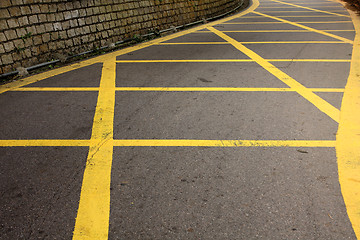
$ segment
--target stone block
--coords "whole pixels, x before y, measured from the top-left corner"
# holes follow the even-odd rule
[[[21,17],[18,19],[19,25],[24,27],[25,26],[29,24],[28,17],[26,16],[22,17]]]
[[[49,13],[49,6],[47,4],[43,4],[41,5],[40,6],[40,12],[43,13],[47,13],[45,14]]]
[[[15,30],[8,30],[4,32],[5,36],[6,36],[7,40],[12,40],[17,38],[18,37]]]
[[[66,20],[68,20],[72,18],[72,15],[70,11],[67,11],[63,13],[65,21]]]
[[[1,0],[0,3],[0,7],[2,8],[6,8],[11,6],[11,4],[10,0]]]
[[[81,26],[85,25],[85,19],[83,18],[79,18],[78,21],[79,26]]]
[[[15,47],[13,42],[11,41],[9,42],[7,42],[3,43],[3,44],[5,51],[5,52],[9,52],[13,51]]]
[[[42,40],[42,39],[41,35],[38,35],[33,37],[33,41],[34,45],[39,45],[43,43]]]
[[[78,27],[79,26],[78,21],[77,19],[72,19],[71,21],[70,19],[70,24],[71,28]]]
[[[76,36],[75,30],[73,29],[69,29],[67,32],[68,37],[71,38],[75,36]]]
[[[41,12],[39,6],[40,5],[35,4],[31,4],[33,5],[30,5],[32,13],[35,14],[39,14]]]
[[[8,25],[6,21],[7,20],[1,19],[0,22],[0,31],[4,31],[4,30],[8,29]]]
[[[47,18],[49,22],[53,22],[56,21],[56,17],[55,14],[47,14]]]
[[[61,11],[60,13],[56,13],[55,16],[55,20],[59,22],[64,20],[65,19],[63,14]]]
[[[20,7],[17,6],[15,7],[8,8],[9,12],[11,17],[16,17],[21,15],[21,12]]]
[[[37,25],[36,28],[38,34],[41,34],[45,32],[45,28],[44,25]]]
[[[48,53],[48,51],[49,49],[47,44],[42,44],[42,46],[41,44],[39,48],[41,53]]]
[[[74,45],[72,39],[67,39],[69,40],[65,40],[65,46],[68,47],[72,47]]]
[[[4,54],[5,52],[4,46],[1,44],[0,45],[0,54]],[[0,63],[0,65],[1,65],[1,64]]]
[[[29,16],[28,19],[30,23],[31,24],[35,24],[39,22],[37,15],[31,15],[33,16]]]
[[[14,62],[11,54],[6,54],[8,55],[2,55],[2,57],[1,57],[3,65],[5,65],[10,64]]]
[[[93,13],[93,8],[86,8],[86,12],[87,16],[90,16],[95,13]]]
[[[27,33],[25,28],[18,28],[17,30],[16,28],[16,33],[19,38],[25,37],[25,36]]]
[[[46,14],[39,14],[38,17],[40,23],[44,23],[47,22],[47,18]]]
[[[90,25],[94,22],[92,22],[92,18],[90,17],[86,17],[85,19],[85,23],[86,25]]]
[[[12,18],[11,18],[7,20],[7,25],[8,23],[9,28],[14,28],[19,27],[19,25],[18,21]]]
[[[59,39],[59,32],[51,32],[50,34],[52,42],[53,41],[55,41]]]
[[[37,31],[35,25],[30,25],[32,26],[27,26],[26,29],[27,33],[31,33],[31,35],[37,34]]]
[[[50,34],[48,33],[46,33],[42,35],[42,39],[44,43],[46,43],[50,41]]]

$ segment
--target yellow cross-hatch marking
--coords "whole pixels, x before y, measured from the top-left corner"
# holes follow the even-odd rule
[[[93,124],[88,156],[84,173],[78,210],[73,237],[74,240],[92,239],[103,240],[108,239],[109,218],[110,208],[110,189],[111,171],[113,148],[113,121],[114,119],[116,66],[114,58],[103,63],[103,67],[97,103]]]
[[[292,6],[299,8],[301,8],[317,12],[321,12],[322,13],[334,15],[344,17],[350,17],[350,16],[337,13],[335,13],[327,11],[320,10],[312,8],[302,6],[294,4],[281,1],[277,0],[273,0],[271,1],[287,5]]]
[[[335,147],[335,140],[209,140],[187,139],[119,139],[117,140],[111,140],[113,146],[120,147],[197,147],[328,147],[330,148]],[[68,140],[50,139],[48,140],[0,140],[0,147],[31,147],[54,146],[72,147],[87,146],[93,146],[99,141],[87,140]],[[108,169],[109,162],[100,162],[99,164],[106,165]],[[104,170],[106,181],[108,176]],[[104,186],[102,187],[107,187],[108,185]],[[81,236],[85,237],[87,236],[83,235]]]
[[[354,227],[355,232],[359,237],[359,217],[357,213],[360,205],[358,195],[359,173],[358,152],[360,139],[355,143],[350,142],[356,134],[358,139],[360,135],[359,116],[356,112],[360,105],[359,100],[360,85],[358,79],[359,73],[359,46],[354,47],[358,54],[353,54],[352,69],[351,75],[345,92],[348,97],[343,101],[343,105],[349,105],[340,122],[341,127],[336,141],[332,140],[206,140],[184,139],[113,139],[113,128],[115,97],[115,91],[264,91],[297,92],[337,122],[339,111],[312,92],[343,92],[343,89],[319,88],[306,88],[271,64],[271,62],[350,62],[346,59],[264,59],[241,44],[274,43],[302,43],[297,41],[287,42],[283,41],[273,42],[238,42],[212,27],[216,24],[247,24],[251,23],[223,23],[236,18],[254,10],[259,5],[258,1],[254,0],[253,5],[243,12],[232,17],[198,27],[105,55],[57,69],[24,79],[24,80],[0,86],[0,94],[9,91],[99,91],[98,98],[93,124],[91,140],[56,139],[0,140],[0,147],[8,147],[21,146],[25,147],[48,146],[58,146],[89,147],[89,151],[84,174],[79,205],[73,238],[77,240],[94,239],[104,240],[108,238],[110,202],[110,182],[113,147],[140,146],[172,147],[174,146],[191,147],[205,146],[210,147],[336,147],[339,160],[339,178],[350,219]],[[287,84],[291,88],[232,88],[162,87],[158,88],[150,87],[115,87],[115,79],[116,63],[135,63],[137,62],[235,62],[256,62],[271,73]],[[121,55],[158,44],[183,44],[181,43],[164,43],[162,42],[207,28],[228,42],[206,44],[231,44],[252,59],[194,60],[120,60],[116,61],[115,57]],[[103,63],[103,69],[99,88],[86,87],[60,88],[20,88],[26,85],[83,67],[88,66],[95,63]],[[267,17],[281,22],[254,22],[250,24],[290,24],[335,38],[345,43],[352,43],[352,41],[326,32],[332,30],[319,30],[298,24],[301,23],[324,23],[326,22],[294,22],[254,12],[260,16],[250,16],[245,18],[256,18]],[[283,17],[330,17],[328,16],[278,16]],[[327,23],[352,22],[350,21],[331,21]],[[319,10],[337,16],[342,15]]]
[[[336,148],[338,167],[339,180],[343,197],[347,210],[348,215],[353,227],[356,236],[360,240],[360,110],[359,112],[360,106],[360,18],[350,11],[356,32],[352,54],[352,58],[349,77],[345,89],[344,95],[342,101],[339,126],[336,141]]]
[[[183,60],[179,59],[181,60],[118,60],[115,62],[120,63],[195,63],[220,62],[218,63],[227,62],[255,62],[255,60],[251,59],[213,59]],[[349,59],[265,59],[269,62],[333,62],[335,63],[348,62],[352,61]]]
[[[241,42],[239,43],[246,44],[346,44],[345,42],[339,41],[268,41],[266,42]],[[215,44],[230,44],[227,42],[180,42],[169,42],[165,43],[160,43],[157,45],[197,45],[210,44],[208,45]],[[294,59],[289,59],[286,61],[291,61]],[[345,60],[349,62],[351,61],[349,60]],[[271,59],[267,60],[270,61],[271,61]],[[316,60],[315,58],[314,61]],[[330,59],[325,59],[328,60]]]
[[[303,25],[283,19],[278,17],[272,16],[265,14],[259,12],[253,11],[255,13],[262,16],[270,18],[286,23],[302,28],[310,31],[325,35],[342,41],[351,44],[353,44],[353,41],[350,40],[336,35],[313,28]]]
[[[123,92],[132,91],[153,91],[176,92],[235,92],[293,92],[296,90],[289,88],[265,88],[257,87],[259,88],[247,87],[116,87],[114,91],[125,91]],[[12,90],[13,91],[25,91],[23,92],[30,91],[61,91],[99,91],[99,87],[24,87]],[[311,91],[316,92],[344,92],[344,88],[307,88]]]
[[[293,89],[303,97],[310,102],[320,110],[337,122],[339,121],[339,110],[334,107],[330,104],[318,96],[291,77],[277,68],[268,61],[263,58],[234,39],[230,37],[218,30],[210,26],[208,29],[230,43],[237,49],[255,61],[261,66],[276,77]]]

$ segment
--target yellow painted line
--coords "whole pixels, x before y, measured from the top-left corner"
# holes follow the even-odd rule
[[[297,16],[291,15],[287,15],[285,16],[273,16],[276,17],[280,17],[297,18],[324,18],[324,17],[328,18],[332,17],[336,18],[334,17],[338,17],[340,16],[326,15],[305,15]],[[243,19],[258,18],[263,18],[260,16],[245,16],[247,17],[242,17]],[[222,24],[224,24],[223,22]]]
[[[100,89],[97,87],[20,87],[22,88],[17,88],[10,90],[13,91],[25,91],[29,92],[44,91],[54,91],[54,92],[58,91],[62,92],[60,91],[97,91]]]
[[[353,41],[350,40],[333,34],[319,30],[303,25],[296,23],[280,18],[268,15],[254,11],[253,12],[259,15],[267,17],[293,25],[310,31],[314,32],[331,37],[342,41],[351,44],[353,44]]]
[[[356,33],[354,41],[350,71],[342,102],[340,116],[339,128],[337,133],[336,144],[336,149],[338,166],[339,180],[343,197],[349,218],[352,224],[353,229],[357,238],[360,239],[360,17],[350,10],[349,12],[352,18]]]
[[[314,22],[308,21],[304,21],[302,22],[295,22],[300,24],[301,23],[317,24],[326,24],[331,23],[329,24],[334,23],[349,23],[353,21],[320,21]]]
[[[250,59],[213,59],[211,60],[125,60],[117,61],[117,63],[205,63],[212,62],[216,63],[227,62],[254,62],[254,60]],[[266,59],[267,61],[272,62],[350,62],[350,59]],[[252,42],[244,42],[244,44],[249,44]],[[265,43],[276,43],[274,42],[262,42]],[[285,42],[278,42],[281,43],[287,43]]]
[[[316,12],[317,12],[333,15],[344,17],[350,17],[347,15],[336,13],[331,12],[327,11],[320,10],[312,8],[302,6],[295,4],[285,2],[277,0],[273,0],[271,1],[287,5],[292,6],[299,8],[301,8],[309,10]]]
[[[249,59],[202,59],[200,60],[118,60],[115,62],[120,63],[190,63],[205,62],[203,63],[210,62],[253,62],[253,60]]]
[[[259,10],[264,8],[268,9],[269,8],[286,8],[293,9],[296,7],[290,6],[273,6],[265,7],[261,6],[257,8]],[[320,7],[327,8],[339,8],[339,6],[335,6],[331,5],[333,6],[322,6]]]
[[[230,43],[224,42],[167,42],[165,43],[160,43],[156,45],[227,45]]]
[[[163,42],[182,36],[183,36],[196,31],[228,21],[238,18],[254,10],[260,3],[254,1],[252,5],[243,11],[235,15],[196,27],[178,32],[173,34],[146,42],[130,47],[89,59],[63,67],[58,68],[42,73],[25,78],[17,81],[2,85],[0,85],[0,94],[6,92],[10,90],[31,84],[54,76],[74,70],[91,65],[97,63],[101,63],[107,61],[116,57],[122,55],[142,49]]]
[[[234,30],[230,31],[223,31],[221,32],[228,33],[263,33],[284,32],[309,32],[309,30]],[[331,30],[325,29],[327,30],[320,30],[318,31],[331,32],[350,32],[355,30]],[[205,31],[201,31],[197,33],[201,33],[204,32],[207,33]]]
[[[207,28],[212,31],[220,37],[229,42],[237,49],[255,61],[261,66],[276,77],[293,89],[299,94],[314,105],[321,111],[337,122],[339,121],[339,110],[318,96],[308,89],[291,77],[277,68],[268,61],[257,54],[232,38],[228,36],[220,31],[212,27]]]
[[[335,141],[322,140],[318,141],[314,140],[189,140],[167,139],[127,139],[123,140],[114,140],[114,146],[123,147],[133,146],[144,147],[204,147],[335,147]]]
[[[65,139],[67,140],[57,139],[32,139],[30,140],[0,140],[0,147],[65,147],[69,146],[74,147],[89,146],[90,142],[90,140],[71,140]]]
[[[340,93],[344,92],[344,88],[307,88],[311,91],[316,92],[336,92]]]
[[[262,13],[312,13],[310,12],[314,10],[300,11],[291,11],[287,10],[289,11],[283,10],[272,10],[274,11],[270,10],[264,10],[266,11],[262,11]],[[341,11],[345,11],[347,10],[343,10]],[[258,11],[260,10],[258,9],[257,9]]]
[[[263,24],[287,24],[283,22],[277,22],[273,21],[275,22],[227,22],[222,24],[232,25],[230,24],[238,25],[236,24],[242,25],[246,25]],[[295,23],[314,23],[314,24],[317,23],[349,23],[353,21],[297,21],[299,22],[292,21]],[[200,30],[199,32],[201,32]]]
[[[109,218],[110,208],[110,192],[111,170],[113,150],[113,122],[114,118],[116,65],[115,58],[104,62],[103,67],[96,109],[93,123],[92,132],[88,156],[84,173],[79,204],[73,236],[73,240],[95,239],[100,240],[104,240],[108,239]]]
[[[335,147],[336,143],[334,140],[194,140],[172,139],[121,139],[112,141],[114,146],[133,147],[149,146],[152,147],[161,146],[198,147],[202,146],[215,147]],[[34,147],[41,146],[39,147],[66,146],[73,146],[77,147],[82,146],[89,146],[91,141],[89,140],[60,140],[0,140],[0,147]]]
[[[218,91],[225,92],[291,92],[296,90],[289,88],[277,88],[245,87],[116,87],[114,91],[145,91],[143,92],[150,91],[154,91],[175,92],[194,91],[215,92],[220,92]],[[77,87],[70,87],[72,88],[64,87],[60,87],[56,88],[52,87],[51,88],[45,87],[37,87],[35,90],[31,87],[23,87],[11,91],[55,91],[59,92],[66,91],[64,92],[73,91],[99,91],[99,88],[94,87],[89,90],[89,88]],[[342,92],[345,90],[341,88],[310,88],[308,89],[314,92]]]
[[[347,44],[341,41],[268,41],[266,42],[241,42],[239,43],[246,44]],[[194,43],[192,42],[183,42],[179,43],[161,43],[158,45],[191,45]],[[203,42],[201,43],[203,44],[207,44],[209,43]],[[200,43],[195,43],[198,44]],[[228,44],[230,43],[225,43]]]
[[[168,42],[164,43],[160,43],[156,45],[185,45],[189,44],[194,45],[225,45],[223,44],[227,45],[229,43],[225,42]],[[205,31],[200,31],[199,30],[199,34],[201,32],[201,33]],[[204,33],[208,33],[210,32],[206,32]],[[198,33],[197,31],[196,33]]]
[[[282,22],[278,22],[275,21],[271,22],[226,22],[221,24],[228,24],[228,25],[232,24],[247,25],[262,24],[285,24]]]

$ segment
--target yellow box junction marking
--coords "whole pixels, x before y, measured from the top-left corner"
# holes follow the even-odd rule
[[[350,40],[333,34],[319,30],[303,25],[293,22],[280,18],[272,16],[258,12],[254,11],[252,12],[262,16],[270,18],[286,23],[302,28],[310,31],[325,35],[342,41],[346,43],[353,44],[353,41]]]
[[[116,64],[114,59],[103,62],[103,67],[96,109],[93,124],[88,156],[84,173],[78,210],[73,237],[74,240],[83,239],[94,239],[103,240],[108,239],[109,218],[110,210],[110,192],[111,170],[113,150],[113,126],[115,99],[115,94]]]
[[[259,4],[257,0],[255,0],[253,4],[249,7],[243,11],[239,13],[232,16],[209,23],[203,25],[179,32],[163,37],[146,42],[110,53],[86,60],[63,67],[55,69],[42,73],[19,80],[8,84],[0,85],[0,94],[16,88],[17,88],[49,78],[54,76],[74,70],[91,65],[97,63],[101,63],[117,57],[118,56],[122,55],[142,49],[159,43],[173,39],[178,37],[183,36],[196,31],[228,21],[238,18],[256,9]]]
[[[176,92],[293,92],[296,90],[289,88],[265,88],[257,87],[259,88],[247,87],[116,87],[114,91],[121,91],[125,92],[132,91],[153,91]],[[95,87],[24,87],[12,90],[13,91],[25,91],[23,92],[31,91],[29,92],[36,91],[59,91],[57,92],[66,91],[64,92],[73,91],[99,91],[99,88]],[[342,92],[345,90],[342,88],[307,88],[311,91],[316,92]]]
[[[299,8],[301,8],[313,11],[318,12],[334,15],[344,17],[350,17],[350,16],[342,14],[330,12],[329,11],[325,11],[312,8],[302,6],[294,4],[281,1],[277,0],[273,0],[271,1],[287,5],[292,6]]]
[[[246,44],[346,44],[346,43],[338,41],[268,41],[266,42],[241,42],[239,43]],[[218,43],[206,42],[183,42],[175,43],[177,42],[173,42],[169,43],[161,43],[157,45],[195,45],[210,44],[208,45],[215,44],[228,44],[229,46],[229,43],[225,42]],[[290,61],[293,59],[289,60]]]
[[[231,62],[235,63],[238,62],[255,62],[254,60],[250,59],[210,59],[208,60],[119,60],[115,62],[120,63],[206,63],[210,62],[214,63]],[[350,62],[350,59],[266,59],[267,61],[272,62],[332,62],[336,63],[345,62]],[[244,42],[244,44],[249,44],[248,42]],[[267,43],[274,43],[272,42],[264,42]]]
[[[157,140],[135,139],[113,140],[113,125],[115,98],[115,91],[133,91],[127,88],[115,88],[115,57],[121,55],[153,45],[209,27],[236,18],[254,10],[258,5],[258,1],[255,0],[252,6],[243,12],[232,17],[198,27],[161,38],[108,54],[84,61],[26,78],[22,80],[1,86],[0,87],[0,94],[10,90],[23,91],[18,88],[50,77],[97,63],[104,63],[103,68],[103,73],[101,79],[100,88],[95,88],[99,93],[93,126],[91,140],[0,140],[0,147],[23,146],[89,146],[89,151],[83,182],[77,218],[74,232],[73,239],[107,239],[108,235],[110,200],[110,180],[113,146],[198,146],[221,147],[250,147],[254,146],[271,147],[335,147],[335,141],[318,140],[179,140],[163,139]],[[308,93],[311,89],[302,89],[289,79],[283,79],[292,84],[290,90],[286,88],[280,89],[286,91],[296,91],[302,90]],[[75,91],[79,89],[83,91],[94,91],[94,88],[61,88],[64,90]],[[334,60],[298,59],[297,61],[327,61],[340,62],[349,60]],[[259,56],[255,61],[269,67],[273,66]],[[290,59],[276,59],[273,61],[295,61]],[[55,91],[56,88],[48,88],[47,90]],[[170,87],[167,91],[173,90],[179,91]],[[219,60],[210,61],[209,62],[219,62]],[[37,88],[38,90],[42,89],[46,90],[46,88]],[[244,87],[243,91],[248,91]],[[229,60],[230,63],[235,60]],[[273,24],[278,22],[270,22]]]
[[[303,97],[310,102],[320,110],[337,122],[339,121],[339,110],[334,107],[330,104],[318,96],[291,77],[277,68],[268,61],[263,58],[234,39],[230,37],[218,30],[210,26],[208,29],[230,43],[237,49],[255,61],[261,66],[276,77],[293,89]]]
[[[343,197],[347,210],[348,215],[353,227],[356,237],[360,240],[360,18],[353,12],[349,11],[356,31],[354,42],[349,76],[342,101],[339,126],[336,141],[336,149],[338,165],[339,180]]]

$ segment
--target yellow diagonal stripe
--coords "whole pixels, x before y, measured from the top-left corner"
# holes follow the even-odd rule
[[[291,77],[277,68],[268,61],[263,58],[234,39],[230,37],[218,30],[212,27],[207,28],[216,34],[220,37],[232,44],[234,47],[255,61],[261,66],[276,77],[293,89],[302,96],[314,105],[320,110],[337,122],[339,121],[339,110],[334,107],[330,104],[318,96]]]
[[[321,34],[327,36],[337,39],[350,44],[353,44],[353,41],[350,40],[333,34],[323,31],[312,28],[298,23],[293,22],[280,18],[272,16],[265,14],[259,12],[253,11],[255,13],[262,16],[270,18],[286,23],[302,28],[307,30]]]
[[[345,17],[349,17],[348,15],[338,14],[340,13],[335,13],[327,11],[320,10],[312,8],[302,6],[294,4],[281,1],[277,0],[271,0],[271,1],[287,5],[297,7],[297,8],[301,8],[317,12],[319,12],[333,15]]]

